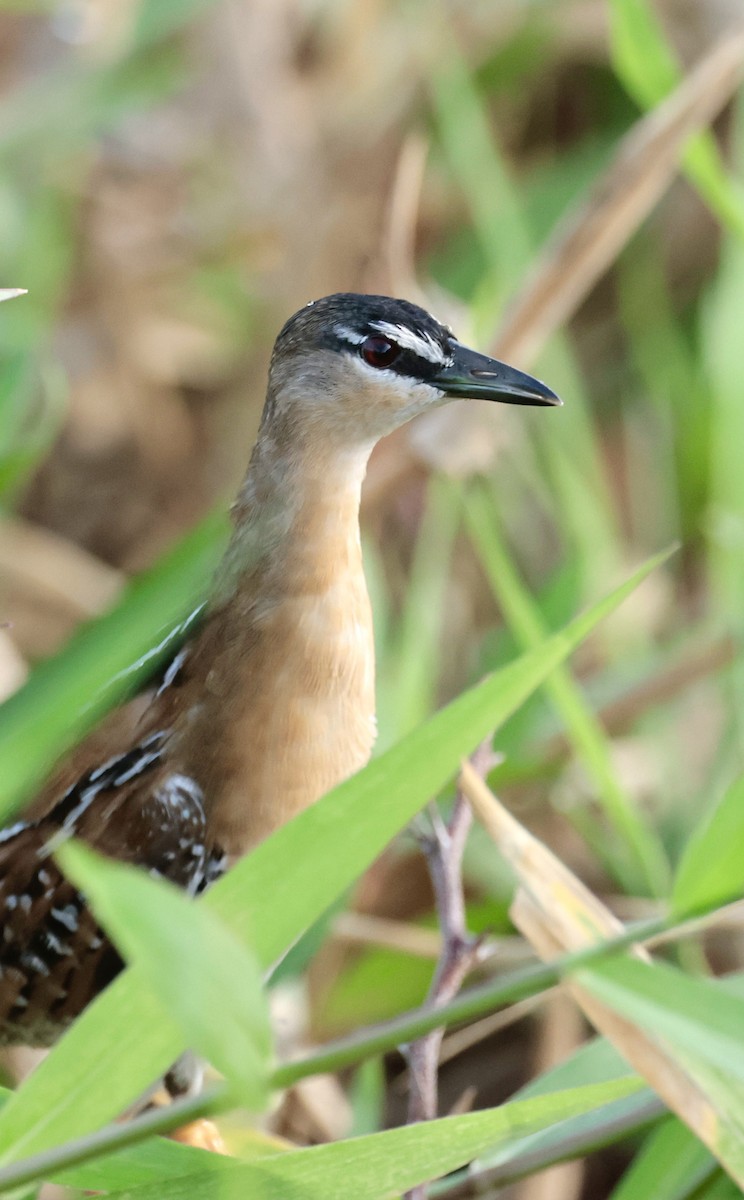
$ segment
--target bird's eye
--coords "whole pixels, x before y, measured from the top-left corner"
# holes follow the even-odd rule
[[[360,351],[365,362],[372,367],[381,369],[389,366],[397,359],[401,352],[401,348],[394,342],[382,336],[370,336],[361,344]]]

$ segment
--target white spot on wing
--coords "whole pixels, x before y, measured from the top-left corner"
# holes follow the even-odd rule
[[[73,933],[77,931],[79,922],[78,919],[78,912],[73,904],[69,904],[63,908],[51,908],[51,915],[57,922]]]
[[[26,821],[20,821],[0,831],[0,844],[12,838],[28,826]]]

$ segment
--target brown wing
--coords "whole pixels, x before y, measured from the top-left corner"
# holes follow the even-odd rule
[[[53,1042],[60,1032],[119,971],[122,960],[96,923],[81,894],[63,877],[52,856],[55,846],[65,837],[78,836],[106,854],[144,867],[195,894],[223,871],[221,852],[206,845],[206,827],[201,790],[193,780],[166,770],[166,734],[158,732],[79,779],[42,819],[19,822],[0,832],[0,911],[3,917],[0,944],[0,1042],[44,1045]]]

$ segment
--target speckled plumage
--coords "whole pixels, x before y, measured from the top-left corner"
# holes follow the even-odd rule
[[[122,968],[120,958],[95,921],[81,894],[65,879],[51,854],[60,841],[73,834],[92,843],[102,852],[138,865],[197,894],[224,869],[224,855],[208,845],[202,793],[190,778],[164,771],[166,735],[159,731],[85,775],[41,818],[21,821],[0,832],[0,1043],[48,1044]]]

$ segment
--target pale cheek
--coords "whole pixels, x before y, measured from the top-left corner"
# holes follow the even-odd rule
[[[344,423],[351,421],[357,433],[361,430],[373,437],[380,437],[403,424],[420,413],[444,403],[447,398],[437,389],[424,384],[413,383],[391,371],[374,372],[359,361],[352,364],[353,385],[343,403],[342,410]]]

